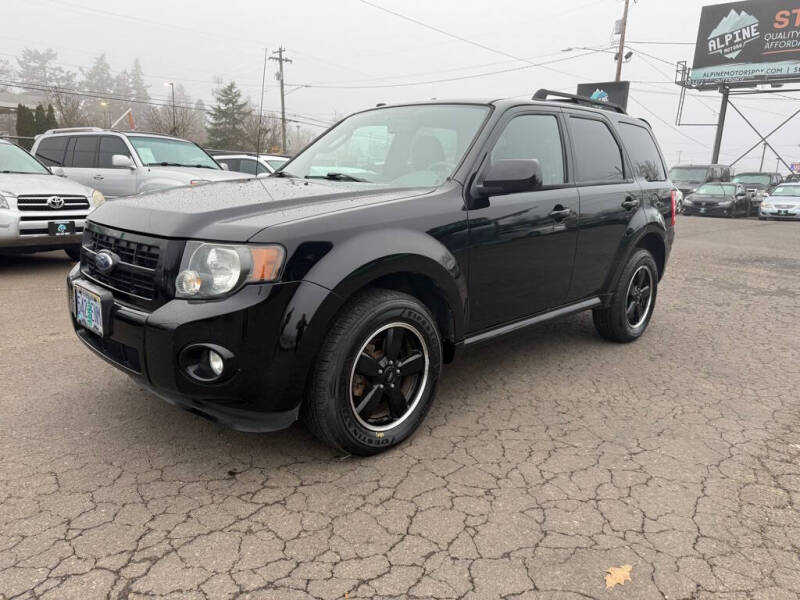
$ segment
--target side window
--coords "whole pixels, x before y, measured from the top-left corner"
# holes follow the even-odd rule
[[[221,159],[218,158],[217,161],[221,164],[227,165],[229,171],[238,172],[240,168],[240,163],[239,159],[227,159],[229,158]]]
[[[651,182],[666,181],[666,172],[656,145],[651,134],[646,128],[636,125],[625,123],[620,123],[619,130],[622,139],[628,151],[635,172],[640,177]]]
[[[731,178],[730,173],[730,169],[723,166],[722,171],[722,181],[728,182]]]
[[[621,149],[606,123],[600,120],[577,117],[571,117],[570,121],[573,136],[574,150],[577,166],[577,181],[585,183],[606,183],[624,181],[625,176]]]
[[[514,118],[510,121],[498,139],[491,155],[491,161],[511,159],[535,159],[539,161],[543,174],[543,185],[548,186],[565,184],[565,172],[562,140],[557,117],[553,115],[522,115]]]
[[[262,163],[258,162],[257,165],[257,174],[267,173],[271,172]]]
[[[73,155],[71,166],[75,168],[95,168],[97,161],[97,154],[99,138],[96,136],[79,136],[75,138]]]
[[[124,141],[115,136],[102,136],[100,139],[98,168],[119,168],[113,166],[112,161],[113,155],[122,155],[130,157],[130,153]]]
[[[254,175],[256,174],[256,169],[257,161],[253,159],[241,159],[239,166],[238,171],[249,174]]]
[[[42,139],[37,149],[36,156],[45,164],[49,166],[63,166],[68,137],[64,136],[55,136]]]

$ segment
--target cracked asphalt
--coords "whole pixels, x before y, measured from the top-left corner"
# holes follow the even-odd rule
[[[299,424],[278,434],[258,435],[231,432],[161,402],[83,348],[69,329],[64,279],[70,263],[58,253],[0,260],[0,598],[87,599],[97,598],[256,599],[429,598],[549,600],[607,599],[788,600],[800,595],[800,351],[800,224],[683,217],[650,332],[638,344],[621,346],[600,341],[587,314],[544,325],[475,351],[445,370],[439,396],[421,430],[399,449],[367,460],[341,456],[316,442]],[[605,569],[631,564],[631,582],[606,590]]]

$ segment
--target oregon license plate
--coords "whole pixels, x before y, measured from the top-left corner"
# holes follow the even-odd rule
[[[103,336],[102,302],[99,296],[76,284],[74,287],[75,298],[76,318],[78,323],[99,336]]]

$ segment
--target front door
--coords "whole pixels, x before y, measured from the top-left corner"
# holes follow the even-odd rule
[[[482,172],[492,161],[506,159],[537,159],[543,171],[543,186],[535,191],[490,197],[483,208],[472,208],[469,212],[469,262],[470,332],[480,331],[540,313],[563,304],[570,286],[577,235],[578,209],[578,194],[568,173],[563,122],[559,111],[545,112],[525,112],[512,113],[499,126],[490,145],[492,149],[482,166]]]
[[[127,156],[133,161],[130,151],[124,141],[116,136],[107,135],[101,136],[99,148],[98,165],[92,176],[92,181],[89,185],[98,189],[106,196],[112,198],[126,196],[135,194],[137,190],[137,173],[136,169],[124,167],[115,167],[112,162],[112,156],[117,155]]]

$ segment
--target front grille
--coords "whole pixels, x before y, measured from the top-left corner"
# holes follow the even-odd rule
[[[150,310],[157,308],[169,299],[170,291],[163,283],[166,273],[174,280],[174,272],[179,262],[183,246],[183,242],[171,242],[163,239],[120,231],[89,223],[84,232],[81,259],[81,271],[84,276],[111,291],[118,300]],[[96,267],[95,255],[102,250],[107,250],[119,256],[119,261],[110,272],[103,273]],[[170,244],[175,245],[176,249],[169,252]]]
[[[49,235],[49,230],[46,226],[45,228],[40,227],[38,228],[21,229],[19,233],[21,237],[37,235]],[[76,225],[75,232],[77,235],[83,232],[84,228]]]
[[[22,195],[17,197],[17,206],[19,211],[44,211],[53,212],[66,211],[87,210],[91,207],[89,201],[85,196],[71,195]],[[63,201],[63,205],[56,208],[47,203],[53,197],[59,198]]]
[[[134,348],[126,345],[110,338],[103,338],[93,334],[84,329],[79,332],[81,339],[110,360],[119,365],[138,374],[142,374],[139,352]]]

